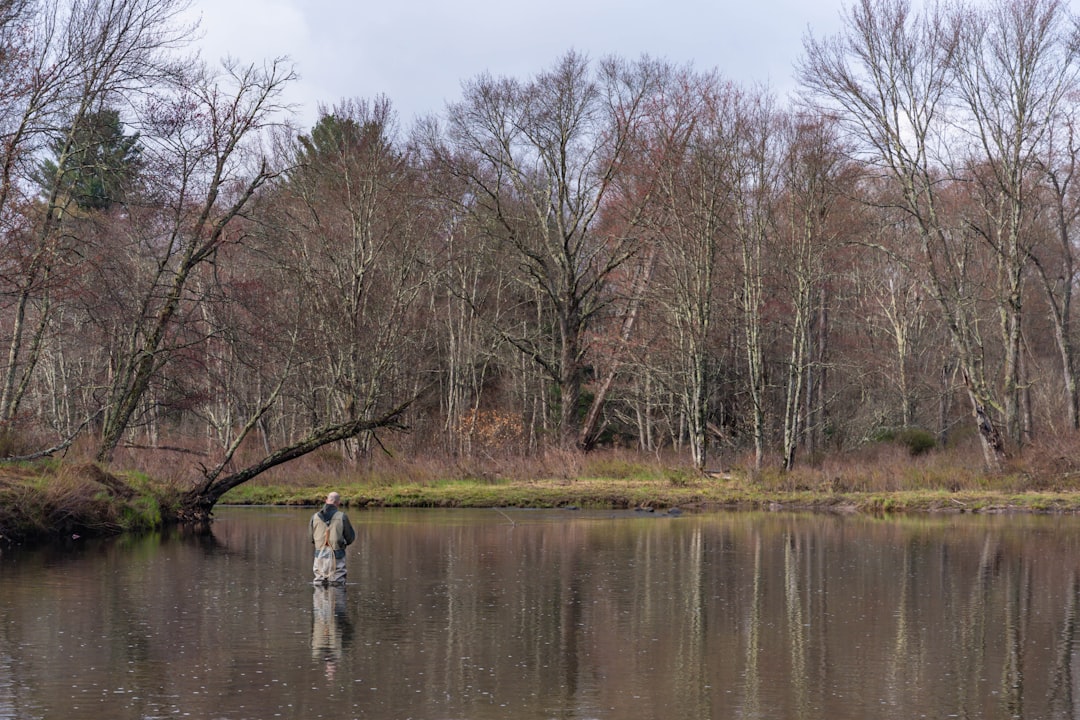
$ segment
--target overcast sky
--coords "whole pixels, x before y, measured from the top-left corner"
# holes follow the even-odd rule
[[[524,79],[550,67],[568,50],[577,50],[594,59],[613,54],[631,60],[644,54],[680,65],[690,63],[699,70],[717,69],[726,77],[746,85],[765,83],[782,97],[791,90],[793,68],[807,30],[821,36],[836,32],[843,0],[548,0],[379,0],[194,0],[192,12],[203,20],[200,50],[209,63],[228,55],[248,63],[288,55],[300,76],[287,98],[300,106],[298,120],[305,129],[312,126],[320,103],[330,106],[344,99],[388,96],[406,129],[417,116],[442,112],[448,102],[459,100],[462,83],[484,72]]]

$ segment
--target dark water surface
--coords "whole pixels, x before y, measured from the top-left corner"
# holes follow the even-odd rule
[[[64,548],[4,550],[0,555],[0,719],[245,718],[527,718],[823,718],[1080,718],[1080,659],[1077,655],[1077,604],[1080,597],[1080,517],[910,517],[901,519],[750,513],[669,516],[561,511],[351,511],[359,538],[348,555],[349,585],[338,590],[310,586],[311,551],[304,534],[310,510],[222,508],[211,539],[168,535],[70,543]]]

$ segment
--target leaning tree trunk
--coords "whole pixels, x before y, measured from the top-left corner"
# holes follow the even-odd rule
[[[201,483],[181,495],[175,513],[175,522],[198,526],[208,524],[211,520],[213,508],[228,491],[243,484],[269,469],[303,456],[328,444],[356,437],[362,433],[375,431],[382,428],[403,429],[400,419],[405,410],[412,404],[413,398],[374,420],[356,419],[314,430],[308,436],[293,444],[272,452],[261,460],[237,472],[224,476],[211,474]]]
[[[580,429],[578,439],[578,448],[586,452],[594,449],[600,434],[600,418],[610,390],[620,370],[621,356],[612,357],[612,363],[598,388]],[[621,327],[619,346],[620,350],[627,346],[631,338],[643,296],[651,281],[657,258],[656,250],[651,250],[642,272],[635,283],[634,292],[628,303]]]

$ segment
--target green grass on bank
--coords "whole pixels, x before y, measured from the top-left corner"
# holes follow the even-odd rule
[[[222,501],[229,504],[284,505],[318,505],[329,490],[338,490],[349,507],[484,507],[681,508],[685,510],[716,508],[797,508],[866,512],[1080,512],[1080,458],[1080,438],[1067,443],[1037,448],[999,473],[985,474],[977,446],[913,455],[903,443],[873,443],[859,452],[834,456],[784,472],[772,465],[758,472],[735,460],[724,470],[700,475],[675,458],[661,459],[627,451],[599,451],[585,455],[550,452],[529,462],[506,461],[501,465],[449,465],[420,459],[389,461],[367,466],[361,475],[306,471],[301,467],[259,478],[228,493]]]
[[[781,489],[769,489],[744,480],[707,478],[680,481],[589,478],[569,480],[487,481],[454,480],[422,484],[404,483],[379,484],[349,483],[299,488],[275,485],[249,485],[234,489],[223,498],[223,505],[319,505],[330,490],[341,492],[344,504],[351,508],[382,507],[463,508],[505,507],[538,508],[576,507],[601,509],[640,508],[698,510],[733,508],[762,509],[810,509],[849,512],[1080,512],[1080,493],[1057,491],[1013,493],[995,489],[953,491],[937,489],[884,491]]]

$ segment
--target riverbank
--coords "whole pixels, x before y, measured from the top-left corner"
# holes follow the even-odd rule
[[[220,502],[225,505],[319,506],[330,489],[341,493],[345,507],[355,510],[373,507],[481,508],[485,507],[619,509],[692,512],[724,509],[807,510],[852,513],[1080,513],[1080,495],[1067,475],[1055,474],[1053,482],[1025,472],[985,477],[967,467],[888,463],[787,473],[733,471],[702,475],[675,468],[614,463],[610,459],[545,477],[522,472],[518,478],[493,473],[474,477],[410,467],[351,476],[322,472],[269,474],[231,490]],[[47,463],[0,468],[0,543],[11,544],[36,539],[81,537],[153,530],[171,522],[182,487],[180,483],[155,481],[140,473],[111,474],[92,464]]]
[[[141,476],[132,474],[121,477],[107,472],[92,463],[71,464],[45,462],[33,464],[0,466],[0,544],[10,544],[38,538],[66,538],[142,531],[161,527],[165,517],[161,503],[168,494],[162,487]]]
[[[494,482],[450,481],[423,485],[399,484],[378,487],[342,485],[307,488],[272,486],[240,487],[225,496],[224,505],[319,505],[330,488],[339,491],[347,508],[385,507],[480,508],[484,507],[622,509],[701,511],[727,509],[807,510],[878,513],[951,512],[987,513],[996,512],[1080,512],[1080,492],[1008,492],[997,490],[902,490],[881,492],[764,489],[737,478],[706,478],[678,481],[585,478],[570,480],[543,480]]]

